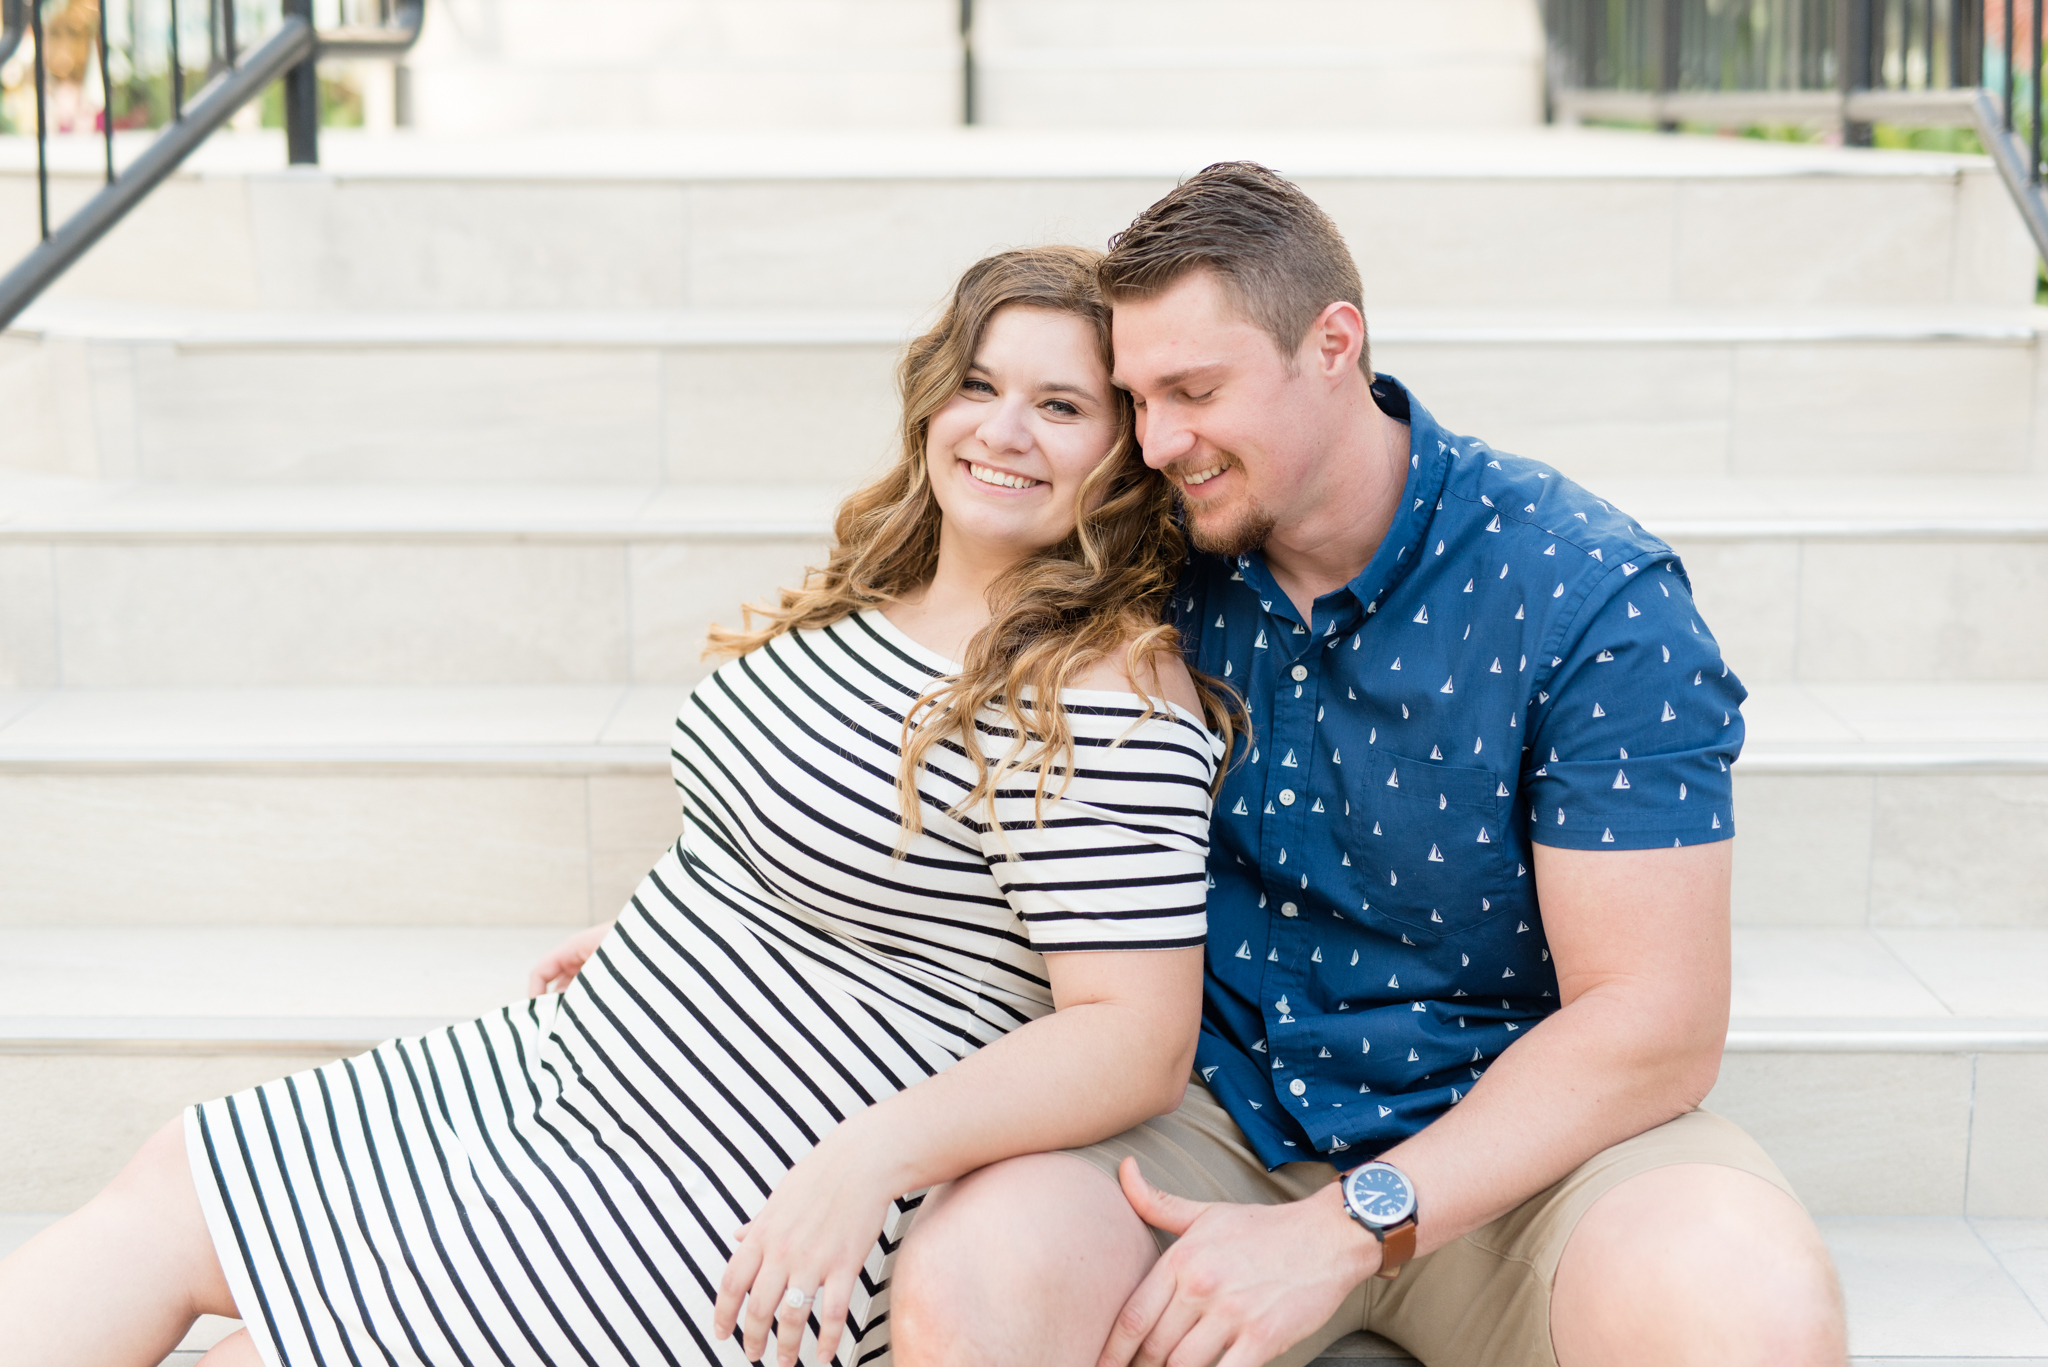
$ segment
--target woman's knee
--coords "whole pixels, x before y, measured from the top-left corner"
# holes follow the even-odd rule
[[[1107,1334],[1108,1322],[1157,1256],[1152,1237],[1106,1172],[1066,1154],[1036,1154],[1005,1160],[933,1190],[917,1214],[892,1273],[890,1314],[897,1361],[904,1364],[1030,1361],[1036,1353],[1017,1358],[1014,1348],[1044,1331],[1049,1311],[1086,1338],[1094,1320],[1102,1320],[1095,1345]],[[1051,1360],[1061,1360],[1055,1345],[1040,1343]]]
[[[114,1236],[129,1241],[132,1252],[149,1259],[187,1289],[194,1312],[233,1316],[237,1314],[208,1229],[191,1170],[182,1115],[163,1125],[147,1140],[87,1210],[113,1227]]]
[[[146,1140],[108,1186],[105,1193],[133,1200],[162,1200],[174,1197],[183,1189],[189,1190],[191,1182],[183,1119],[181,1115],[165,1123]]]

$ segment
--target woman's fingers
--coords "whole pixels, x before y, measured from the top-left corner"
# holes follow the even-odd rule
[[[799,1354],[803,1334],[811,1316],[815,1299],[812,1293],[817,1284],[802,1276],[794,1276],[789,1281],[783,1298],[779,1301],[775,1312],[778,1367],[794,1367]],[[801,1293],[803,1304],[790,1305],[788,1297]]]
[[[558,982],[565,988],[581,971],[614,923],[607,922],[579,932],[547,954],[529,973],[528,996],[542,995]]]
[[[832,1361],[846,1330],[853,1285],[859,1273],[859,1267],[833,1273],[819,1289],[814,1309],[818,1331],[816,1358],[821,1367]]]
[[[747,1293],[747,1302],[742,1318],[744,1354],[751,1361],[763,1361],[779,1303],[789,1285],[787,1272],[775,1262],[764,1262]]]
[[[719,1290],[713,1309],[713,1328],[719,1338],[729,1337],[739,1319],[742,1301],[756,1278],[762,1264],[762,1255],[758,1247],[740,1241],[736,1247],[721,1279]]]

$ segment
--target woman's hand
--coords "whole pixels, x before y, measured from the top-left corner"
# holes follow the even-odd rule
[[[744,1324],[744,1354],[751,1361],[764,1361],[771,1321],[774,1325],[779,1367],[793,1367],[809,1314],[817,1316],[819,1362],[830,1362],[844,1333],[853,1286],[884,1224],[890,1202],[900,1194],[892,1155],[879,1151],[884,1134],[869,1135],[858,1117],[828,1134],[823,1142],[785,1175],[757,1216],[736,1233],[737,1245],[721,1281],[712,1321],[718,1337],[730,1336],[736,1324]],[[802,1309],[784,1303],[786,1293],[813,1297]]]
[[[558,985],[564,989],[571,983],[615,923],[609,921],[578,932],[544,956],[529,973],[528,997],[541,995]]]

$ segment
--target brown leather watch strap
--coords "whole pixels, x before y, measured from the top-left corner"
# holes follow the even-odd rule
[[[1389,1280],[1397,1277],[1402,1266],[1415,1256],[1417,1229],[1416,1222],[1411,1218],[1392,1228],[1385,1231],[1382,1240],[1382,1266],[1375,1276]]]

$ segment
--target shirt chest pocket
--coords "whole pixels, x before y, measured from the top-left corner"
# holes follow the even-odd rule
[[[1501,779],[1489,770],[1430,761],[1377,749],[1368,752],[1370,781],[1351,803],[1349,855],[1365,877],[1363,919],[1380,918],[1435,939],[1458,934],[1506,912],[1509,899],[1502,895],[1512,854],[1503,824],[1511,807]]]

